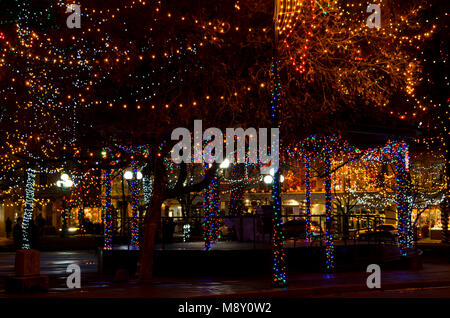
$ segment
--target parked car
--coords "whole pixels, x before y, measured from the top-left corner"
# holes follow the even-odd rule
[[[304,219],[296,219],[285,222],[282,226],[285,238],[294,238],[305,239],[306,237],[306,220]],[[320,236],[321,234],[321,230],[319,225],[315,222],[311,222],[311,231],[313,236]]]
[[[357,233],[357,239],[363,241],[376,241],[391,242],[395,242],[397,238],[397,228],[395,225],[387,224],[377,226],[374,230],[362,230]]]

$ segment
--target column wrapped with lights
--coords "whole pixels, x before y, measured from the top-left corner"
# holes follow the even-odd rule
[[[442,234],[442,243],[448,243],[449,241],[449,229],[448,231],[449,223],[449,214],[450,204],[449,195],[450,195],[449,191],[446,191],[446,196],[443,200],[440,205],[441,214]]]
[[[31,249],[30,229],[29,226],[31,220],[33,216],[33,210],[35,179],[36,174],[34,170],[29,167],[26,171],[25,201],[24,214],[23,220],[22,231],[23,240],[22,243],[22,249]]]
[[[112,189],[111,170],[107,169],[104,174],[104,188],[105,194],[104,201],[105,199],[104,208],[104,245],[103,250],[112,250],[112,233],[113,229],[112,218],[112,210],[111,195]]]
[[[142,180],[143,182],[143,189],[144,201],[146,205],[146,207],[149,203],[151,198],[152,192],[153,181],[151,177],[146,173],[145,173]]]
[[[311,159],[309,155],[305,155],[305,186],[306,190],[305,197],[306,204],[305,209],[306,233],[306,238],[307,242],[311,242],[312,240],[311,223],[311,163],[310,161]]]
[[[397,209],[398,237],[398,244],[401,256],[407,256],[407,249],[413,245],[413,236],[411,224],[411,216],[413,203],[410,191],[409,151],[408,145],[404,142],[389,142],[382,148],[369,151],[368,150],[363,160],[378,161],[382,160],[394,164],[395,168],[396,188],[396,193],[395,193]]]
[[[280,172],[277,166],[276,172],[275,170],[272,184],[273,216],[272,220],[273,226],[272,241],[273,261],[272,284],[275,287],[287,287],[286,262],[286,257],[283,244],[282,219],[280,184]],[[278,72],[278,61],[276,57],[276,49],[275,52],[275,57],[272,65],[271,72],[273,83],[273,88],[271,104],[270,103],[271,110],[272,126],[278,128],[279,126],[279,110],[278,106],[279,102],[281,86],[280,79]],[[279,156],[279,154],[275,154],[275,156]]]
[[[326,263],[326,270],[330,271],[334,270],[334,248],[333,225],[333,219],[331,185],[331,159],[329,155],[325,155],[324,161],[325,163],[325,176],[324,180],[325,194],[325,215],[326,213],[325,235]]]
[[[396,190],[397,215],[398,223],[398,244],[401,256],[406,256],[408,247],[412,247],[411,218],[412,199],[410,195],[408,195],[409,191],[409,180],[408,176],[409,172],[408,161],[408,146],[404,143],[396,143],[398,144],[391,145],[393,158],[395,163],[397,185]]]
[[[139,222],[138,218],[139,214],[138,209],[139,199],[138,194],[139,196],[138,189],[138,170],[136,162],[132,162],[132,180],[130,181],[131,197],[132,212],[131,227],[131,247],[135,248],[139,247]]]
[[[218,232],[220,225],[220,219],[218,218],[219,210],[219,204],[218,181],[218,176],[216,172],[208,187],[205,191],[204,200],[204,218],[203,222],[204,238],[204,251],[210,251],[212,246],[216,243],[219,236]]]
[[[442,243],[449,243],[449,228],[450,200],[450,151],[449,153],[450,145],[450,139],[449,141],[450,134],[448,130],[450,126],[450,113],[447,105],[446,116],[443,116],[444,120],[444,129],[443,144],[445,152],[445,163],[444,167],[445,185],[445,191],[443,200],[440,206],[441,213],[442,235]],[[444,103],[441,107],[442,110],[446,110],[445,109]]]

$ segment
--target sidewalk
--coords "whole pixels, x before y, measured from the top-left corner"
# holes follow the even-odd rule
[[[0,237],[0,252],[2,249],[6,249],[13,248],[14,243],[12,238]]]
[[[98,235],[87,235],[83,237],[74,235],[69,236],[64,238],[59,235],[47,235],[39,238],[39,242],[38,249],[42,251],[53,251],[86,250],[94,250],[101,245],[103,238]],[[0,252],[10,252],[15,250],[14,246],[14,242],[12,238],[0,237]]]
[[[77,290],[69,290],[65,288],[53,288],[46,294],[20,295],[20,297],[105,298],[195,298],[199,297],[275,298],[282,297],[291,298],[314,297],[348,292],[367,291],[375,292],[378,290],[369,290],[366,285],[366,280],[370,273],[363,272],[354,272],[350,273],[325,274],[315,273],[304,273],[294,274],[289,277],[289,287],[285,289],[270,289],[270,277],[251,277],[231,279],[224,279],[218,278],[210,280],[193,279],[157,278],[151,282],[132,281],[124,283],[115,283],[101,280],[86,282],[82,279],[82,288]],[[446,286],[450,286],[450,264],[443,263],[437,264],[425,263],[423,270],[382,270],[381,279],[381,290]],[[9,296],[4,294],[0,294],[0,299]]]

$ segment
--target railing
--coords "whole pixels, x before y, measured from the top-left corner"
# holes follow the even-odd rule
[[[381,225],[396,224],[396,219],[382,217],[378,215],[368,214],[353,214],[349,215],[332,215],[332,232],[336,244],[396,244],[396,230],[383,231],[376,228]],[[251,248],[270,243],[272,230],[272,217],[268,215],[221,216],[216,218],[219,242],[232,242],[245,243]],[[162,217],[158,229],[156,242],[164,249],[171,243],[188,243],[203,242],[203,217],[197,216],[188,218],[182,217]],[[306,215],[302,214],[298,215],[282,214],[283,224],[283,233],[287,244],[294,247],[305,244],[316,246],[323,246],[326,228],[325,229],[326,214],[309,216],[312,227],[312,236],[310,241],[306,241],[306,224],[305,219]],[[114,230],[113,242],[128,244],[131,236],[131,217],[125,218],[115,218],[114,222],[122,225]],[[139,217],[139,223],[140,234],[143,234],[143,218]]]

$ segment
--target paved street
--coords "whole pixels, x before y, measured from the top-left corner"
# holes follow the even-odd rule
[[[193,297],[284,297],[423,297],[450,297],[450,265],[441,259],[429,258],[425,260],[423,270],[382,270],[381,281],[383,291],[368,290],[366,286],[367,272],[352,272],[331,274],[315,273],[292,273],[289,277],[289,288],[281,290],[270,288],[270,277],[248,276],[241,278],[228,278],[220,277],[220,272],[214,279],[177,278],[157,277],[153,281],[145,283],[132,280],[124,283],[118,283],[112,282],[111,278],[103,278],[97,274],[97,263],[95,251],[73,251],[69,252],[41,252],[41,274],[50,276],[50,289],[48,294],[30,295],[26,297],[128,297],[132,298],[151,297],[163,298],[172,297],[178,298]],[[82,272],[82,288],[77,290],[68,290],[65,285],[67,266],[73,263],[80,265]],[[14,274],[14,253],[0,253],[0,291],[6,278]],[[1,292],[0,297],[9,297]]]
[[[376,290],[355,292],[333,293],[328,294],[318,297],[331,298],[450,298],[450,287],[446,286],[436,286],[438,287],[416,288],[404,288],[389,290]]]
[[[73,264],[78,264],[83,272],[90,273],[97,271],[97,259],[94,251],[68,251],[66,252],[40,252],[41,260],[41,274],[46,275],[58,275],[65,274],[68,265]],[[0,277],[14,275],[15,253],[9,252],[0,253]]]
[[[82,273],[89,277],[97,273],[97,259],[94,251],[67,251],[65,252],[41,252],[41,274],[51,276],[51,286],[58,290],[61,288],[65,289],[65,283],[67,275],[66,270],[69,264],[76,264],[80,266]],[[4,288],[4,282],[7,277],[14,275],[15,253],[11,252],[0,253],[0,290]]]

